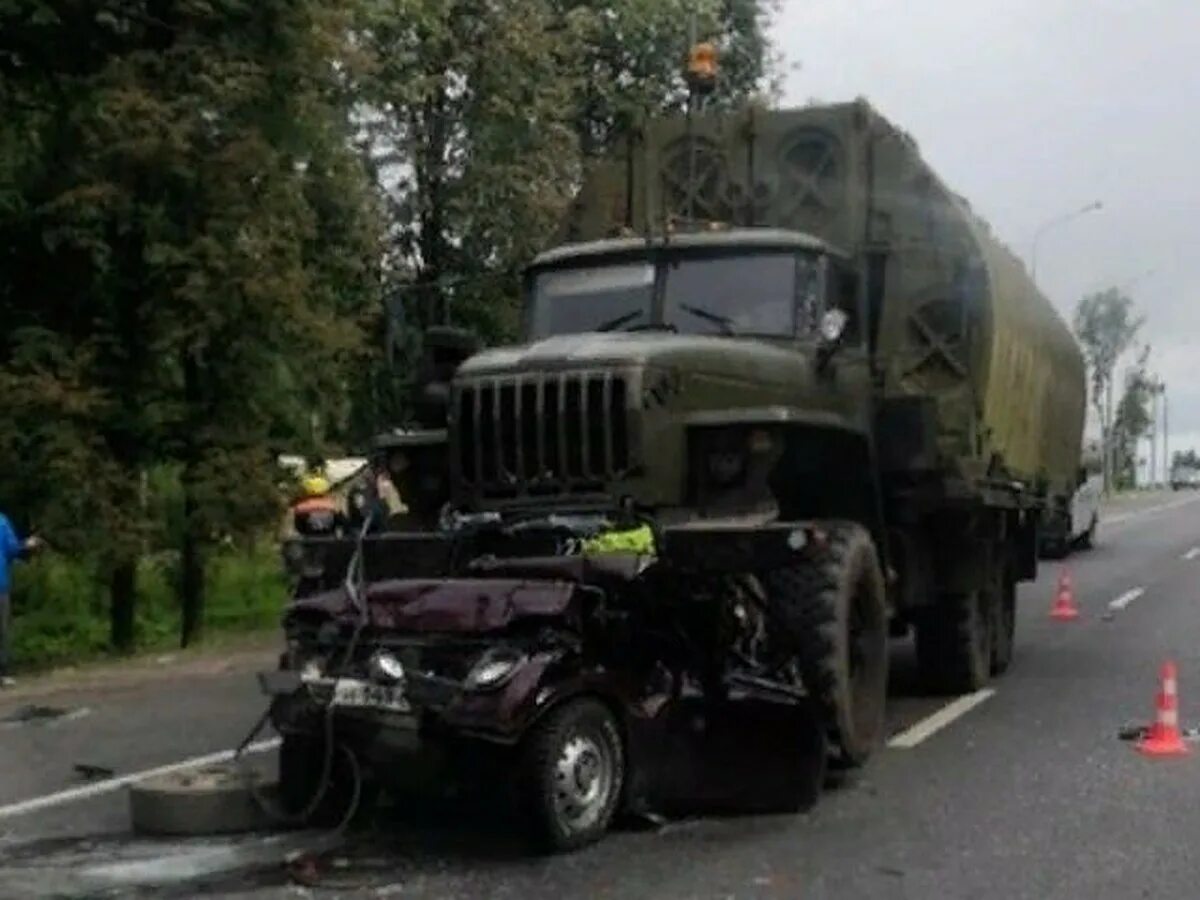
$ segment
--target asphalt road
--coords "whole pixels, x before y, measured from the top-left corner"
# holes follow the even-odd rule
[[[677,898],[1110,898],[1198,896],[1200,875],[1191,853],[1200,825],[1200,746],[1190,759],[1144,759],[1116,735],[1123,724],[1151,719],[1159,665],[1169,656],[1178,663],[1183,724],[1200,725],[1200,549],[1200,495],[1163,495],[1122,500],[1108,510],[1097,549],[1070,558],[1083,618],[1067,625],[1047,618],[1059,565],[1046,562],[1040,579],[1020,591],[1017,656],[1012,670],[986,693],[966,699],[923,697],[913,691],[911,650],[897,642],[888,729],[894,740],[864,770],[827,792],[815,810],[804,816],[705,818],[674,822],[654,831],[620,831],[582,853],[547,859],[526,857],[502,819],[444,809],[389,817],[379,828],[359,833],[323,862],[314,896],[437,898],[633,897]],[[88,784],[71,767],[82,762],[127,774],[228,748],[242,737],[262,709],[246,658],[223,669],[171,669],[124,684],[38,689],[0,695],[0,897],[47,894],[66,871],[103,865],[114,896],[219,896],[273,898],[299,895],[278,863],[185,883],[200,848],[215,870],[255,852],[255,842],[145,842],[128,834],[126,793],[119,789],[25,813],[12,805]],[[2,720],[32,702],[68,713],[44,722],[16,724]]]

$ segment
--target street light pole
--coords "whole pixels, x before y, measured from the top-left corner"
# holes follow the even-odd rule
[[[1165,388],[1165,384],[1163,384],[1163,462],[1164,482],[1165,486],[1169,486],[1170,479],[1169,456],[1168,400]]]
[[[1037,259],[1039,242],[1048,231],[1065,224],[1091,212],[1100,210],[1104,207],[1101,201],[1095,201],[1074,211],[1052,218],[1041,225],[1035,233],[1032,244],[1031,255],[1031,278],[1035,285],[1037,280]]]

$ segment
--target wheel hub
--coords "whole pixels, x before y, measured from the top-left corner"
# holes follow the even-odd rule
[[[598,818],[606,802],[612,779],[612,767],[607,750],[600,742],[588,735],[576,734],[565,740],[555,765],[555,804],[564,822],[573,828],[585,828]]]

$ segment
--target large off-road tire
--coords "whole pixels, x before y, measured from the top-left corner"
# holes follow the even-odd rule
[[[969,592],[942,595],[936,604],[923,614],[917,625],[916,644],[918,664],[927,687],[938,693],[968,693],[979,689],[987,683],[992,667],[995,591],[977,590]]]
[[[830,529],[828,550],[821,558],[771,572],[765,577],[766,601],[773,626],[782,628],[790,648],[794,648],[803,683],[819,704],[829,724],[829,744],[836,764],[855,766],[863,764],[882,740],[887,689],[888,659],[888,618],[883,580],[874,544],[865,529],[853,523],[840,523]]]
[[[990,670],[992,675],[996,676],[1004,674],[1011,664],[1014,650],[1016,614],[1016,585],[1011,573],[1007,569],[1002,572],[993,589],[998,592],[991,602],[992,618],[992,649]]]
[[[625,753],[616,718],[601,702],[590,699],[576,699],[552,711],[531,730],[520,747],[519,799],[534,841],[539,849],[552,852],[577,849],[598,839],[606,832],[617,810],[623,791],[625,776]]]

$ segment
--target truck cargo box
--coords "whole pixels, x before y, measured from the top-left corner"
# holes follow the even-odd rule
[[[634,129],[622,158],[597,165],[585,181],[566,236],[571,240],[596,239],[623,231],[660,233],[667,227],[695,227],[706,223],[784,228],[812,234],[849,253],[883,250],[888,261],[876,344],[885,397],[931,397],[935,403],[941,466],[970,479],[987,475],[1017,478],[1063,497],[1072,491],[1077,474],[1085,410],[1085,369],[1081,352],[1066,324],[1033,283],[1024,266],[962,199],[946,187],[921,157],[914,141],[861,100],[850,103],[773,111],[760,109],[651,120]]]

